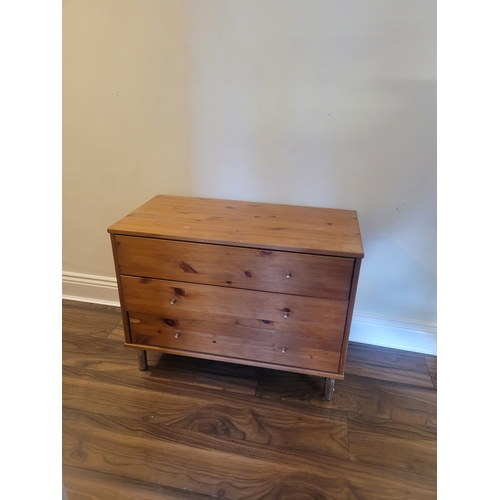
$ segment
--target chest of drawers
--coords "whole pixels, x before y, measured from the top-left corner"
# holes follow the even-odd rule
[[[159,195],[109,227],[113,252],[125,334],[125,346],[139,349],[139,369],[147,369],[146,349],[308,374],[325,378],[325,399],[331,400],[334,380],[343,378],[348,339],[363,250],[356,211]]]

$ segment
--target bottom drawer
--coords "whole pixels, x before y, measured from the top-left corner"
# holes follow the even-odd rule
[[[233,358],[235,363],[241,360],[261,362],[279,365],[334,373],[338,372],[341,344],[341,339],[320,337],[280,331],[264,330],[243,326],[222,324],[186,319],[174,320],[158,316],[136,313],[129,313],[131,335],[133,344],[179,350],[179,355],[184,351],[200,353],[201,358],[203,353]]]

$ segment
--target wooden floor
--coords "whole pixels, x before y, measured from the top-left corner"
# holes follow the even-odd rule
[[[137,351],[123,348],[123,333],[119,308],[63,301],[63,410],[63,480],[70,500],[91,499],[272,499],[289,500],[324,499],[436,499],[436,357],[351,343],[348,352],[345,381],[337,381],[332,402],[322,400],[322,380],[316,377],[196,359],[148,353],[150,371],[142,372],[137,369]]]

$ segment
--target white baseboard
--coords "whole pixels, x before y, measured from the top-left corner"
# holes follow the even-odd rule
[[[423,321],[361,313],[354,313],[350,336],[350,341],[432,355],[437,355],[437,333],[436,324]],[[62,279],[62,295],[64,299],[115,306],[120,306],[116,279],[107,277],[68,272],[63,272]]]
[[[88,302],[106,305],[116,306],[120,306],[116,278],[112,278],[78,273],[67,272],[63,272],[62,277],[62,298],[65,299],[83,302]]]
[[[354,312],[350,335],[350,341],[415,352],[432,355],[437,355],[437,328],[435,323],[409,319],[375,315]]]

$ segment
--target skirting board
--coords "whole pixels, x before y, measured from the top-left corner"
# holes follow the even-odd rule
[[[385,316],[381,316],[354,312],[350,335],[350,341],[420,353],[432,355],[437,355],[437,328],[435,323]]]
[[[437,333],[436,324],[422,321],[361,313],[354,312],[350,335],[350,341],[432,355],[437,355]],[[63,272],[62,279],[62,298],[70,300],[114,306],[119,306],[119,297],[115,278],[106,277],[67,272]]]
[[[94,303],[120,307],[116,278],[98,276],[69,272],[63,272],[62,277],[62,298],[77,301]]]

